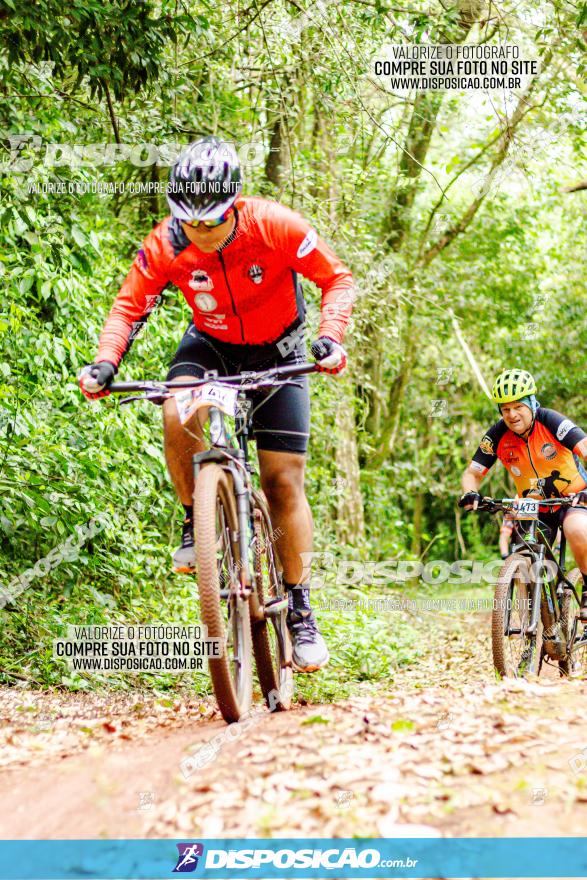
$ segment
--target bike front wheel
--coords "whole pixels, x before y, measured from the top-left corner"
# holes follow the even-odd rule
[[[242,598],[240,578],[241,566],[238,542],[238,522],[232,477],[214,462],[202,466],[196,482],[194,494],[194,527],[196,546],[196,560],[202,624],[207,628],[207,637],[220,639],[222,648],[222,657],[208,659],[210,673],[216,698],[223,718],[229,723],[236,722],[250,710],[252,696],[252,666],[251,633],[248,598]]]
[[[537,631],[532,635],[526,634],[532,615],[532,599],[534,587],[528,558],[520,554],[514,554],[507,558],[500,571],[495,589],[492,619],[492,640],[493,660],[495,669],[501,677],[524,677],[528,675],[538,675],[542,649],[542,621],[539,613]]]

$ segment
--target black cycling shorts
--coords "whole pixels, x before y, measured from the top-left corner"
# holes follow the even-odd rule
[[[277,342],[265,345],[238,345],[225,343],[198,331],[192,322],[188,327],[172,360],[167,377],[168,382],[183,375],[201,377],[205,371],[217,370],[219,375],[233,375],[248,370],[261,370],[276,366],[282,366],[306,362],[305,342],[300,337],[296,327],[288,328],[281,341],[285,355],[280,352]],[[310,410],[308,376],[300,376],[279,387],[252,391],[247,395],[252,402],[252,422],[257,448],[263,450],[305,454],[308,446],[310,423]]]

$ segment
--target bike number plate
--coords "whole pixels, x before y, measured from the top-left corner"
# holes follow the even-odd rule
[[[537,499],[523,498],[525,499],[519,499],[514,506],[513,513],[515,519],[520,520],[537,520],[539,517],[539,507],[540,501]]]
[[[197,388],[179,391],[175,396],[176,405],[181,423],[187,422],[196,411],[203,407],[215,406],[227,415],[235,417],[237,408],[238,388],[220,384],[207,383]]]

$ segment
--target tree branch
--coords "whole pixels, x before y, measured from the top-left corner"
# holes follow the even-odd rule
[[[213,50],[181,64],[179,67],[183,67],[188,66],[213,55],[225,46],[229,44],[233,39],[248,28],[259,16],[263,10],[273,0],[265,0],[262,6],[249,18],[245,24],[232,34],[222,43]]]
[[[492,146],[499,140],[502,135],[500,131],[499,133],[489,140],[477,154],[473,158],[463,165],[461,169],[455,174],[445,187],[440,197],[432,209],[425,228],[421,237],[419,249],[419,255],[421,252],[425,241],[434,217],[444,201],[446,197],[447,192],[460,177],[464,173],[480,159],[487,151]]]
[[[573,185],[564,187],[562,188],[561,192],[570,193],[579,191],[587,189],[587,180],[585,180]]]
[[[459,220],[447,228],[441,236],[418,260],[418,265],[426,266],[447,247],[451,244],[451,242],[469,226],[486,197],[497,171],[507,156],[515,131],[524,118],[534,109],[536,105],[530,105],[528,100],[538,83],[538,77],[534,77],[524,93],[519,99],[511,119],[507,121],[500,137],[501,143],[497,153],[492,162],[479,195],[472,201]],[[551,52],[544,64],[543,69],[553,56]]]
[[[103,78],[101,82],[104,89],[110,118],[115,138],[117,144],[121,144],[119,128],[114,111],[114,108],[108,84]]]

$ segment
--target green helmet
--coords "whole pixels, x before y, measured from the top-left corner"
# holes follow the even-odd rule
[[[496,379],[492,391],[492,399],[499,405],[512,402],[536,394],[537,388],[533,377],[528,371],[517,369],[503,371]]]

